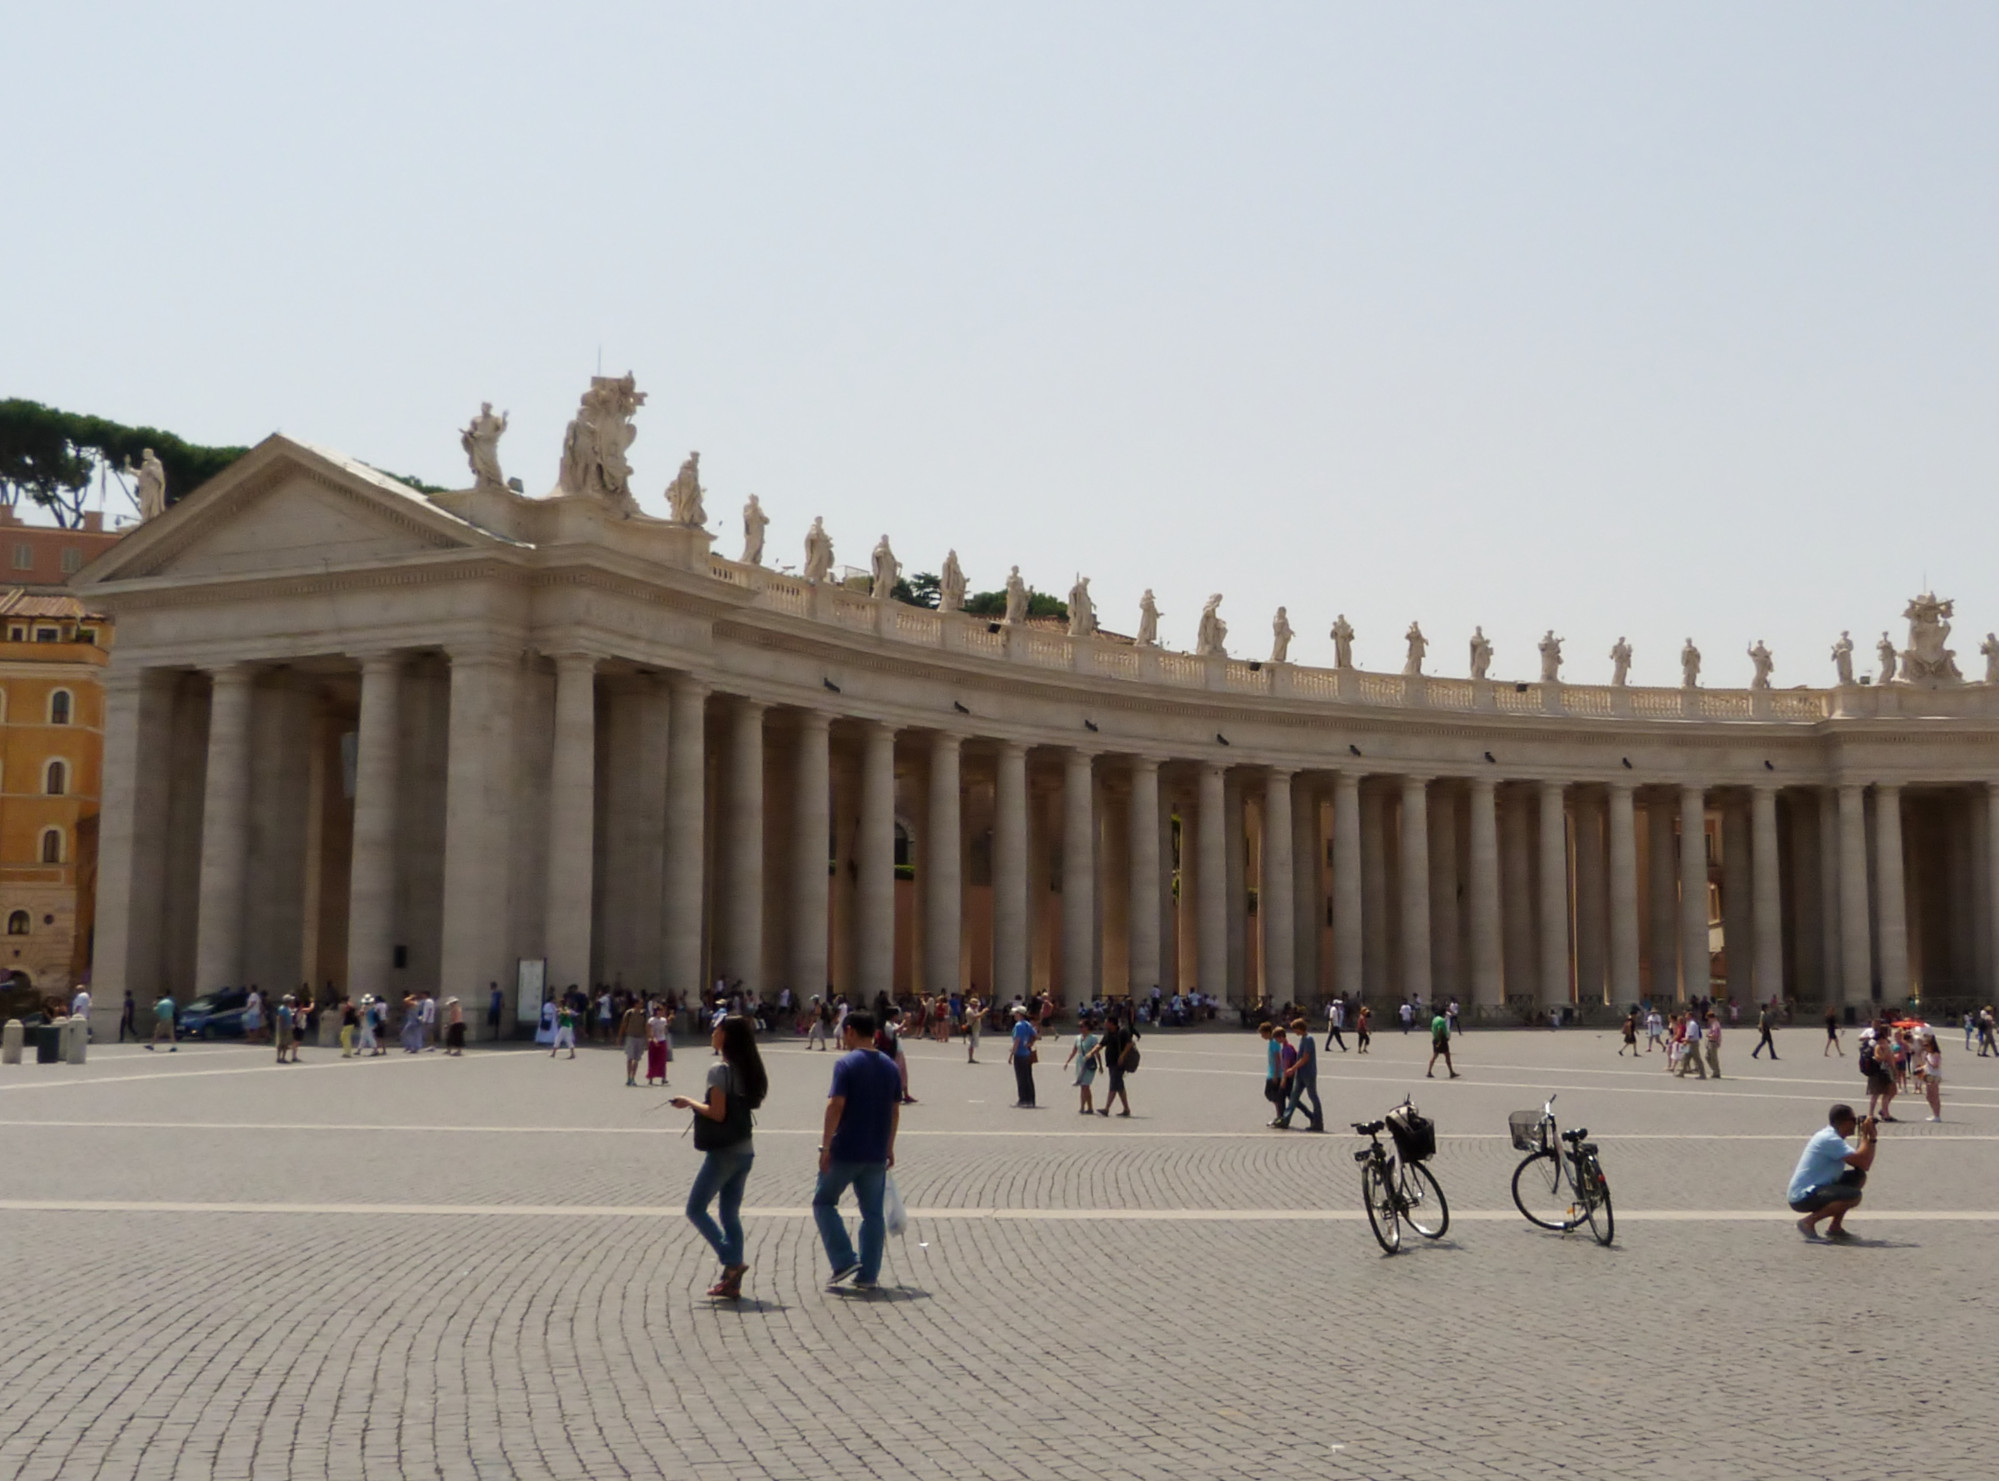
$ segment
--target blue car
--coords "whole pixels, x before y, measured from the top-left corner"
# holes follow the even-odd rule
[[[229,990],[198,997],[181,1009],[177,1019],[177,1033],[180,1037],[197,1039],[240,1038],[245,1036],[244,1013],[248,995],[246,990]]]

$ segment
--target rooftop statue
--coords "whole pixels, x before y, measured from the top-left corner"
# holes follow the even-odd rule
[[[803,574],[806,581],[816,584],[824,582],[830,575],[834,560],[834,545],[823,526],[823,515],[815,518],[805,538]]]
[[[1270,662],[1274,664],[1280,664],[1288,661],[1288,649],[1294,633],[1289,621],[1286,607],[1281,606],[1277,609],[1273,622],[1273,644]]]
[[[135,469],[127,457],[122,471],[137,479],[137,500],[141,521],[148,521],[157,517],[166,510],[166,477],[163,465],[152,448],[144,448],[139,466]]]
[[[1196,654],[1203,656],[1214,655],[1226,656],[1227,623],[1219,616],[1219,607],[1223,599],[1222,593],[1212,595],[1204,606],[1199,621],[1197,633]]]
[[[889,537],[885,532],[881,537],[871,556],[872,584],[871,595],[874,600],[885,601],[891,598],[900,575],[900,564],[892,553]]]
[[[497,455],[497,443],[508,427],[508,414],[504,412],[497,417],[492,414],[491,402],[482,402],[481,410],[461,432],[461,446],[465,450],[476,487],[505,487],[505,482]]]
[[[744,545],[742,560],[744,564],[761,565],[765,540],[765,532],[769,521],[760,504],[759,497],[752,493],[743,509]]]
[[[1136,639],[1137,646],[1148,647],[1157,647],[1157,628],[1159,615],[1153,591],[1147,588],[1141,598],[1140,615]]]
[[[947,553],[939,585],[939,612],[959,612],[963,611],[966,594],[966,580],[956,552],[954,548]]]
[[[1909,602],[1903,615],[1909,622],[1908,646],[1901,651],[1901,679],[1906,682],[1937,685],[1962,683],[1962,676],[1955,663],[1955,651],[1945,646],[1950,633],[1954,604],[1952,600],[1940,600],[1932,593],[1927,592]]]
[[[1492,645],[1483,633],[1482,626],[1475,627],[1470,643],[1470,675],[1475,680],[1486,680],[1493,653]]]
[[[666,490],[671,522],[693,527],[705,527],[706,519],[702,488],[699,481],[699,452],[691,452]]]
[[[1563,640],[1558,638],[1550,628],[1538,645],[1541,661],[1541,682],[1546,683],[1557,683],[1562,659],[1561,648]]]
[[[1986,659],[1985,682],[1989,684],[1999,684],[1999,635],[1989,632],[1979,651]]]
[[[1613,672],[1611,682],[1614,687],[1623,687],[1627,684],[1629,670],[1632,659],[1632,651],[1625,637],[1620,636],[1609,655],[1613,663]]]
[[[1089,590],[1089,579],[1079,574],[1069,594],[1069,621],[1068,632],[1071,637],[1084,637],[1094,635],[1098,629],[1097,618]]]
[[[631,470],[626,454],[637,433],[630,421],[647,396],[636,390],[632,373],[619,378],[594,377],[565,433],[558,490],[565,495],[594,494],[626,508],[633,504],[629,483]]]
[[[1403,671],[1406,676],[1419,676],[1422,671],[1422,666],[1427,650],[1427,640],[1421,632],[1419,623],[1412,621],[1405,635],[1407,654]]]
[[[1690,636],[1683,646],[1681,657],[1683,687],[1691,689],[1698,686],[1701,664],[1701,655]]]
[[[1010,625],[1022,625],[1027,619],[1028,597],[1026,585],[1020,574],[1019,568],[1016,564],[1011,569],[1005,584],[1005,604],[1004,621]]]
[[[1758,639],[1754,646],[1747,650],[1754,669],[1751,686],[1754,689],[1769,689],[1771,685],[1771,675],[1774,665],[1772,656],[1762,640]]]
[[[1854,645],[1851,640],[1849,631],[1843,630],[1838,641],[1831,650],[1831,655],[1836,671],[1836,682],[1840,685],[1851,685],[1855,683],[1853,664]]]
[[[1353,668],[1352,649],[1355,632],[1342,614],[1338,615],[1330,634],[1335,647],[1335,667],[1339,669],[1349,669]]]
[[[1884,684],[1892,682],[1896,678],[1897,651],[1887,631],[1883,631],[1877,649],[1880,666],[1879,683]]]

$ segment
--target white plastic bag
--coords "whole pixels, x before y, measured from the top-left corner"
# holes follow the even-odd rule
[[[899,1192],[894,1176],[891,1172],[885,1179],[883,1206],[886,1233],[899,1237],[907,1234],[908,1216],[906,1206]]]

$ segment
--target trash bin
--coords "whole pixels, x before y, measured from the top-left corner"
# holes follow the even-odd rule
[[[43,1024],[34,1029],[36,1044],[36,1064],[53,1064],[62,1062],[62,1028],[54,1024]]]

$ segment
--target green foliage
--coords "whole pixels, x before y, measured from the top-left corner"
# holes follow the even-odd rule
[[[1066,622],[1070,613],[1065,600],[1029,587],[1027,613],[1028,618],[1055,618]],[[1006,614],[1006,593],[1002,590],[971,594],[966,598],[965,611],[971,615],[999,618]]]
[[[427,495],[446,492],[441,486],[430,484],[414,476],[397,473],[368,464],[374,471]]]
[[[150,447],[164,467],[170,504],[217,474],[249,450],[243,447],[211,447],[188,443],[174,434],[152,427],[132,427],[99,417],[67,412],[25,399],[0,399],[0,493],[10,503],[24,497],[50,510],[60,522],[71,527],[80,523],[88,490],[101,469],[118,476],[127,463],[136,464]]]
[[[941,600],[941,579],[936,573],[918,572],[896,583],[895,598],[909,604],[934,610],[939,607]]]

